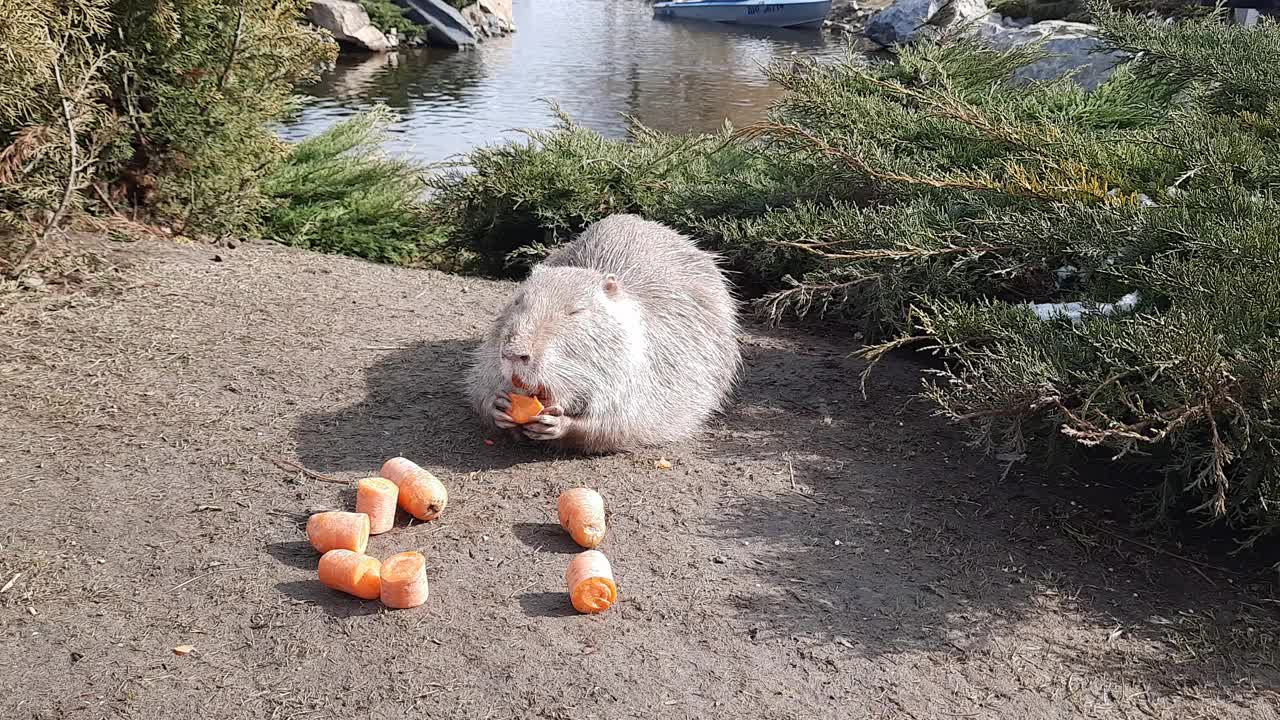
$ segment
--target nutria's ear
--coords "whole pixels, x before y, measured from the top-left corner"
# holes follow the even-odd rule
[[[611,273],[605,275],[603,286],[604,291],[609,297],[613,297],[617,295],[619,291],[619,282],[617,276]]]

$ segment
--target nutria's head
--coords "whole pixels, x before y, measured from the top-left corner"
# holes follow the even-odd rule
[[[542,389],[543,400],[569,409],[586,397],[613,382],[644,353],[643,319],[638,305],[617,277],[587,268],[537,266],[515,292],[498,319],[495,339],[503,373],[515,388]]]

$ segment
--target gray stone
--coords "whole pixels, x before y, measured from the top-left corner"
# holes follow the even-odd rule
[[[988,17],[989,10],[983,0],[899,0],[873,16],[867,26],[865,33],[868,38],[884,47],[907,44],[931,28],[935,29],[961,23],[972,22],[981,25],[992,24],[998,26],[998,20]]]
[[[382,32],[372,25],[366,11],[357,3],[344,0],[311,0],[306,13],[307,19],[316,26],[326,29],[340,42],[376,52],[386,51],[393,46]]]
[[[1233,10],[1232,23],[1247,26],[1254,26],[1259,22],[1260,14],[1257,9],[1247,8],[1237,8]]]
[[[412,21],[427,28],[425,35],[429,44],[463,49],[474,47],[482,38],[462,12],[443,0],[392,0],[398,5],[406,10],[406,16]]]
[[[512,0],[478,0],[478,3],[484,12],[497,19],[506,32],[514,32],[516,28],[514,19],[514,15],[512,5]]]
[[[872,18],[865,31],[868,38],[885,47],[904,45],[942,29],[964,24],[995,48],[1005,49],[1039,43],[1048,57],[1021,69],[1015,74],[1018,79],[1048,81],[1072,73],[1076,82],[1086,89],[1094,89],[1109,77],[1117,63],[1126,58],[1122,52],[1102,52],[1102,44],[1093,25],[1058,20],[1027,24],[1025,19],[1001,18],[990,14],[983,0],[898,0]]]
[[[510,1],[492,0],[480,0],[461,9],[460,13],[472,27],[481,35],[487,37],[496,37],[508,34],[515,30]]]
[[[1118,52],[1103,52],[1101,40],[1097,36],[1093,25],[1062,21],[1044,21],[1021,28],[1007,28],[996,25],[986,25],[979,32],[994,47],[1002,49],[1038,43],[1049,56],[1042,60],[1020,69],[1016,74],[1020,79],[1046,81],[1056,79],[1074,71],[1074,80],[1086,89],[1094,89],[1109,77],[1117,63],[1125,59],[1125,54]]]

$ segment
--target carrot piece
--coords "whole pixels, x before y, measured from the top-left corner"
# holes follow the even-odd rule
[[[544,408],[540,400],[535,396],[515,394],[508,394],[512,404],[508,414],[517,424],[526,424],[539,415]]]
[[[357,487],[356,512],[368,514],[370,523],[370,534],[379,534],[389,531],[393,527],[399,491],[395,483],[381,477],[371,477],[358,480]]]
[[[319,562],[318,573],[321,583],[330,588],[367,600],[374,600],[380,598],[381,588],[381,563],[374,557],[344,549],[333,549],[322,555]]]
[[[572,605],[579,613],[599,613],[608,609],[617,600],[617,591],[610,563],[604,554],[595,550],[586,550],[575,557],[568,566],[565,575]]]
[[[562,493],[558,500],[558,511],[560,524],[580,546],[591,549],[595,548],[603,541],[606,531],[604,504],[602,496],[595,490],[588,488],[573,488]]]
[[[421,521],[431,521],[442,513],[447,505],[448,497],[446,488],[434,475],[404,457],[395,457],[383,464],[380,475],[398,485],[398,501],[401,508]]]
[[[416,607],[425,603],[429,595],[428,580],[426,574],[425,557],[419,552],[410,551],[396,554],[383,561],[381,569],[381,601],[386,606],[399,609]]]
[[[314,514],[309,518],[306,528],[308,538],[313,547],[322,554],[335,549],[343,549],[363,553],[367,547],[370,533],[370,520],[367,514],[355,512],[328,511]]]

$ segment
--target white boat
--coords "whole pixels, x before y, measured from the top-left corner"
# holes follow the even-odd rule
[[[820,26],[829,14],[832,4],[831,0],[670,0],[654,4],[654,17],[663,17],[734,24],[789,28]]]

